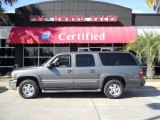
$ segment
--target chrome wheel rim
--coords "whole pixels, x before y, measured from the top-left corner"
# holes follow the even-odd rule
[[[34,94],[35,90],[32,84],[26,84],[22,87],[22,91],[25,96],[32,96]]]
[[[121,89],[119,85],[115,84],[111,84],[108,89],[109,94],[113,96],[117,96],[121,94]]]

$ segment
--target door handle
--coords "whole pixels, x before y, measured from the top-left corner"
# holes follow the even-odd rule
[[[68,70],[67,73],[71,73],[72,71],[73,70]]]
[[[91,70],[90,73],[95,73],[95,70]]]

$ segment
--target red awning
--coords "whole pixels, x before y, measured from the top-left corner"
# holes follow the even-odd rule
[[[73,26],[75,27],[13,27],[10,33],[9,38],[9,44],[54,44],[73,43],[118,43],[128,43],[133,42],[136,40],[137,34],[135,27],[132,26],[126,27],[83,27]]]

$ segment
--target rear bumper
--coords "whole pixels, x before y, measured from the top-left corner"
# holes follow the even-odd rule
[[[16,83],[17,85],[17,80],[10,80],[9,83],[10,88],[13,90],[17,90]]]
[[[126,88],[131,88],[129,87],[133,88],[136,87],[134,88],[139,87],[143,87],[145,84],[145,80],[143,79],[138,79],[134,80],[130,80],[126,82]]]
[[[144,86],[146,81],[143,79],[141,83],[141,87]]]

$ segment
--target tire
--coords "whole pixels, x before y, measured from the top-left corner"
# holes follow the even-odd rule
[[[19,90],[18,88],[20,96],[26,99],[28,99],[33,98],[37,96],[39,92],[39,88],[35,81],[31,80],[25,80],[21,82],[19,86]]]
[[[115,99],[119,98],[123,95],[124,89],[124,87],[122,83],[118,80],[111,80],[107,82],[104,87],[104,93],[107,97],[111,99]]]

